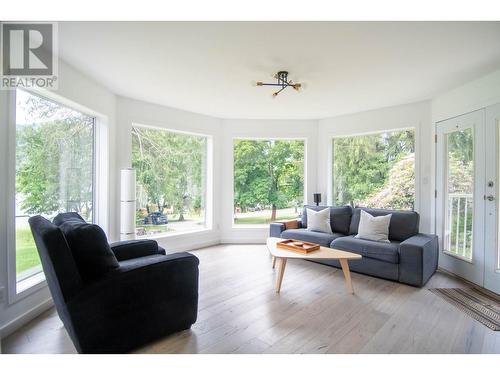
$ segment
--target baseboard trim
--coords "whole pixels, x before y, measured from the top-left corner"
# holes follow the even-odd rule
[[[220,241],[221,244],[247,244],[251,245],[253,244],[257,244],[261,245],[266,243],[266,241],[264,240],[258,241],[260,240],[241,238],[235,238],[230,237],[226,238],[222,238]]]
[[[35,306],[16,318],[0,327],[0,339],[8,336],[16,331],[47,310],[51,308],[54,304],[52,298],[48,298],[48,299]]]
[[[189,251],[193,250],[197,250],[209,247],[219,245],[221,242],[217,239],[212,240],[204,241],[203,244],[191,244],[184,246],[180,246],[174,249],[169,250],[169,249],[166,250],[167,254],[171,254],[173,253]]]

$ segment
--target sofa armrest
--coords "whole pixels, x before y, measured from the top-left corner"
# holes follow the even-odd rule
[[[281,237],[281,233],[286,230],[286,227],[284,223],[271,223],[270,226],[270,237],[275,237],[279,238]]]
[[[288,229],[295,229],[302,228],[302,221],[299,219],[295,219],[293,220],[282,221],[271,223],[270,226],[270,237],[276,237],[280,238],[282,232]]]
[[[420,287],[424,285],[437,269],[439,253],[438,237],[435,235],[431,235],[419,233],[400,243],[399,252],[400,261],[399,268],[399,281],[408,284]]]
[[[118,261],[122,261],[135,258],[147,256],[160,254],[165,255],[165,251],[163,248],[159,247],[157,242],[153,240],[131,240],[129,241],[125,241],[117,242],[110,244],[110,247],[116,257]]]

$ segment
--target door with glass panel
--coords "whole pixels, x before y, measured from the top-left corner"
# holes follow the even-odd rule
[[[442,268],[480,285],[484,285],[484,265],[485,253],[484,249],[485,229],[484,223],[485,219],[485,131],[484,110],[480,110],[437,123],[437,197],[436,214],[437,232],[439,236],[441,253],[439,263]]]

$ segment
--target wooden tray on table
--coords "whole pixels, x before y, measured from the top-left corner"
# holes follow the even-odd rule
[[[297,240],[289,239],[277,243],[276,246],[281,249],[292,251],[303,254],[308,254],[312,252],[320,249],[320,245],[313,243]]]

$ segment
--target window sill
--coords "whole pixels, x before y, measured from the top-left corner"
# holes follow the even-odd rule
[[[232,229],[268,229],[270,224],[233,224],[232,227]]]
[[[45,276],[43,272],[39,272],[35,274],[20,281],[16,282],[15,289],[15,293],[12,293],[11,298],[9,298],[9,303],[11,304],[16,302],[30,295],[47,286]]]
[[[208,228],[203,228],[203,229],[181,232],[169,232],[150,235],[144,236],[136,236],[137,240],[148,239],[156,239],[171,238],[175,238],[189,236],[195,234],[208,234],[213,232],[213,229]]]
[[[443,250],[443,253],[449,256],[460,260],[471,264],[474,264],[473,260],[459,255],[454,253],[447,250]]]

